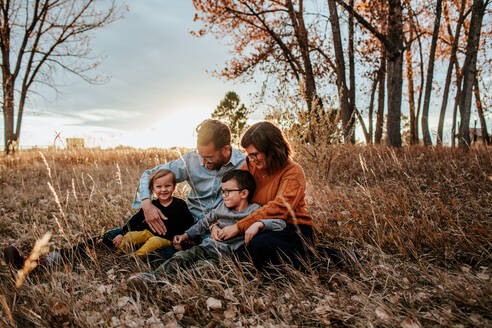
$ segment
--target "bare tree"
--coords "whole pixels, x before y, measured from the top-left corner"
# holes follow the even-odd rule
[[[380,144],[382,138],[384,119],[385,97],[386,66],[386,57],[384,49],[383,49],[381,57],[381,62],[380,67],[378,73],[378,108],[376,116],[376,123],[374,139],[374,144]]]
[[[387,136],[386,143],[391,146],[401,147],[401,130],[400,132],[401,118],[402,88],[403,78],[403,33],[402,10],[402,4],[401,0],[387,0],[388,10],[388,30],[385,35],[379,31],[363,17],[351,6],[342,0],[334,0],[349,12],[353,14],[355,19],[366,29],[372,33],[384,45],[386,57],[387,89],[387,95],[388,113],[386,125],[387,129]]]
[[[345,70],[346,72],[339,22],[338,11],[334,0],[328,0],[329,11],[330,13],[330,18],[336,64],[336,78],[340,104],[341,110],[341,115],[343,126],[344,141],[347,143],[353,140],[354,113],[352,99],[352,92],[355,98],[355,90],[348,90],[346,81]]]
[[[109,0],[106,4],[93,0],[34,0],[30,1],[14,0],[0,0],[0,45],[1,57],[3,110],[5,130],[5,150],[7,154],[15,150],[18,144],[25,104],[34,84],[39,83],[52,86],[54,73],[59,69],[65,70],[79,76],[89,82],[95,82],[86,73],[98,65],[89,57],[90,50],[89,43],[90,39],[88,33],[92,31],[103,27],[121,17],[121,13],[116,4],[116,0]],[[14,126],[16,108],[17,110],[17,120]]]
[[[470,119],[471,103],[473,91],[473,86],[477,72],[476,66],[480,37],[481,28],[484,14],[490,0],[485,1],[481,0],[473,0],[472,14],[470,24],[467,44],[465,61],[463,67],[463,81],[459,107],[460,117],[459,146],[462,148],[469,148],[470,144],[469,125]]]
[[[475,102],[481,125],[481,129],[482,135],[485,145],[489,145],[489,139],[486,122],[484,112],[480,95],[480,91],[478,77],[478,71],[477,73],[474,82],[474,87],[473,91],[475,96]]]
[[[438,124],[437,139],[436,144],[442,144],[443,134],[444,121],[450,90],[453,67],[457,59],[457,54],[461,30],[465,17],[466,17],[465,12],[466,0],[462,0],[461,5],[459,9],[459,17],[456,28],[452,43],[452,47],[446,76],[444,89],[443,94],[443,98],[441,106],[439,119]],[[450,25],[448,23],[448,32],[451,37],[453,35],[451,29]],[[459,73],[457,71],[457,76]]]
[[[422,111],[422,116],[421,121],[423,137],[424,144],[427,146],[432,145],[432,142],[429,130],[428,117],[429,110],[430,104],[430,98],[432,89],[432,85],[434,69],[434,65],[436,49],[437,41],[438,37],[441,18],[442,0],[438,0],[436,3],[436,12],[435,16],[434,27],[431,44],[427,74],[426,82],[424,99],[424,103]]]

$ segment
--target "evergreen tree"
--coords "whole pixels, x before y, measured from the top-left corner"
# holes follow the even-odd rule
[[[238,145],[240,141],[240,138],[243,132],[246,128],[246,125],[248,116],[251,112],[244,104],[240,104],[240,99],[238,95],[234,91],[229,91],[221,101],[212,114],[212,118],[221,120],[229,126],[231,133],[232,143]]]

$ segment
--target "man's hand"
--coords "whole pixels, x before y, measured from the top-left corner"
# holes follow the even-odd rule
[[[179,245],[185,241],[189,239],[189,235],[186,233],[179,235],[175,235],[173,240],[173,244],[175,245]]]
[[[232,224],[234,225],[230,225],[223,228],[218,231],[217,234],[221,241],[222,240],[227,240],[232,238],[239,234],[239,230],[237,224]]]
[[[113,238],[112,242],[115,248],[119,248],[123,239],[124,236],[121,234],[119,234]]]
[[[154,233],[161,235],[165,235],[167,231],[166,227],[162,221],[167,219],[161,211],[157,207],[153,205],[150,199],[144,199],[141,206],[143,210],[146,222]]]
[[[258,221],[254,223],[245,231],[245,245],[247,246],[253,237],[264,227],[264,223]]]

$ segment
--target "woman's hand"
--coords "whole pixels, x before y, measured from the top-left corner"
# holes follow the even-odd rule
[[[121,234],[119,234],[113,238],[112,242],[115,248],[119,248],[123,239],[124,236]]]
[[[254,223],[245,231],[245,245],[247,246],[253,237],[264,227],[264,223],[258,221]]]
[[[238,224],[233,224],[220,229],[222,231],[218,231],[218,236],[220,239],[221,240],[227,240],[232,238],[238,235],[239,233],[239,229],[237,225]]]

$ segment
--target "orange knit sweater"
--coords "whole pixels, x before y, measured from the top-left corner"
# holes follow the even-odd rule
[[[244,233],[246,229],[254,223],[262,219],[271,219],[275,218],[285,220],[287,224],[298,224],[313,225],[313,219],[307,211],[305,199],[306,182],[303,170],[301,166],[290,159],[287,164],[282,170],[271,175],[267,175],[264,170],[257,170],[254,163],[250,163],[249,168],[246,162],[241,169],[248,170],[254,177],[256,184],[256,190],[252,202],[262,205],[262,207],[237,223],[240,232]]]

